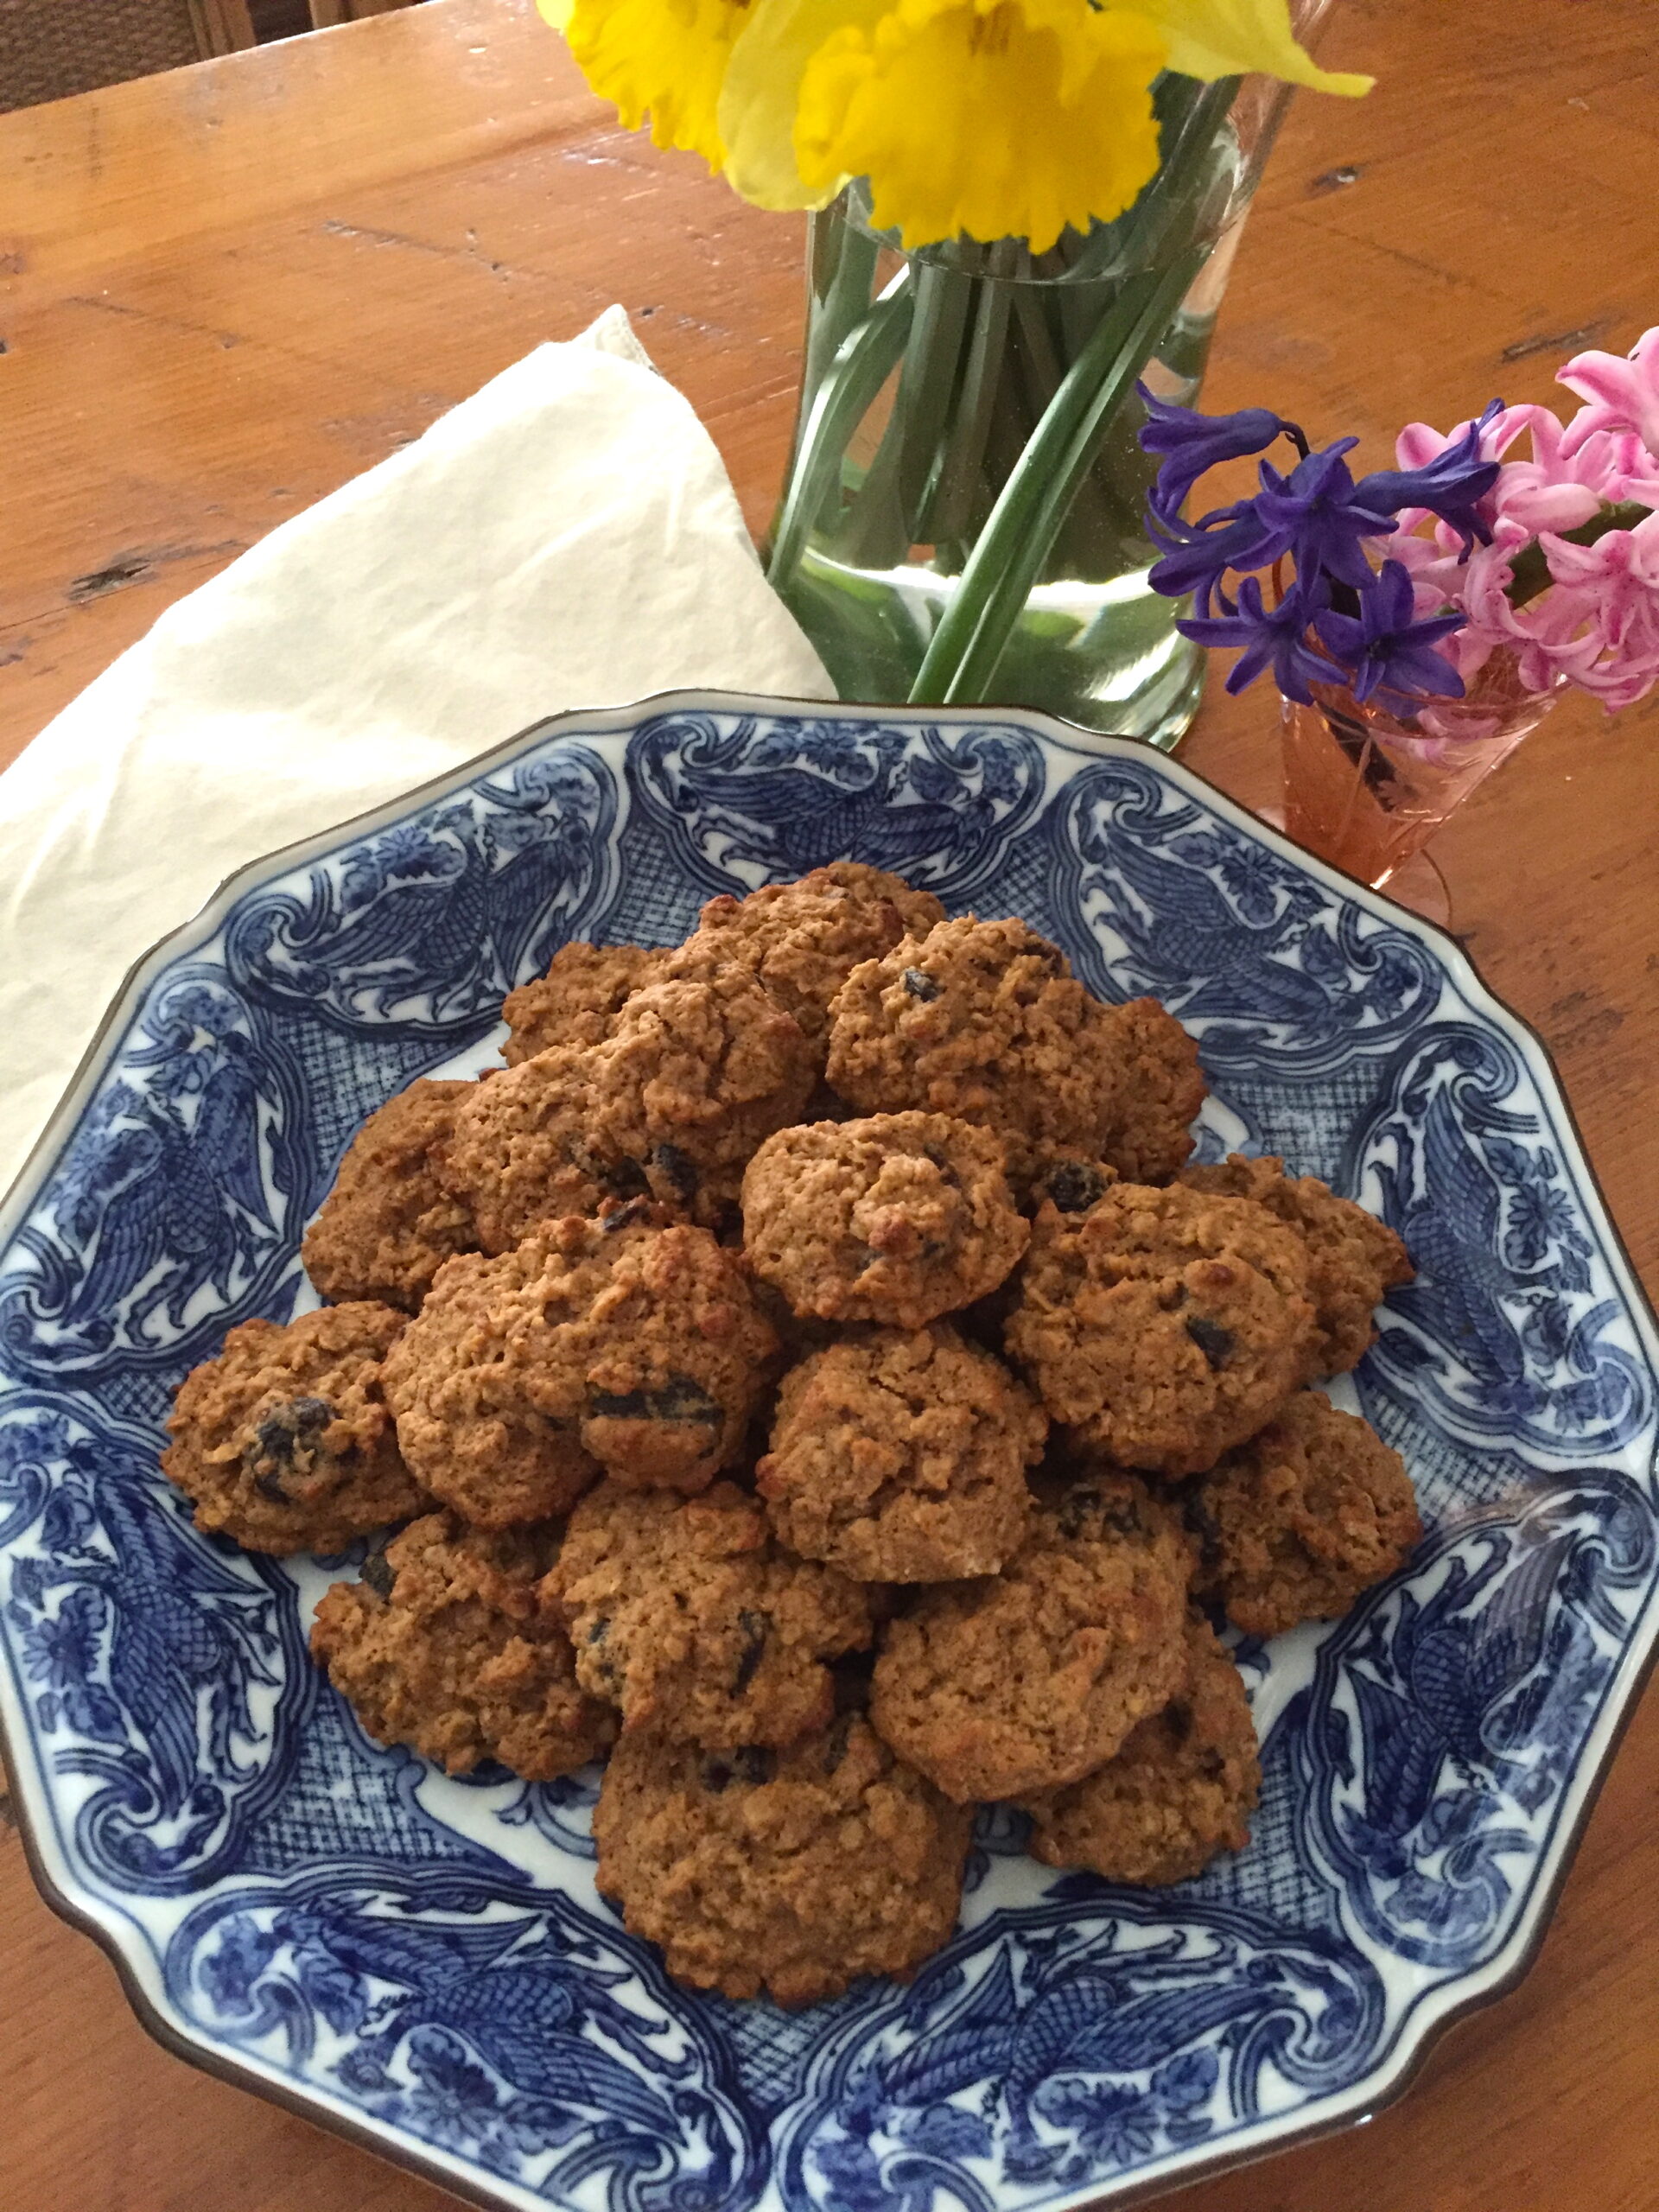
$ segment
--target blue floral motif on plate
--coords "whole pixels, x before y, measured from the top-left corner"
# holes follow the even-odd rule
[[[1176,765],[1130,743],[1074,752],[1058,726],[1009,711],[918,715],[696,695],[543,725],[435,786],[247,870],[138,968],[5,1212],[0,1249],[0,1717],[38,1871],[51,1896],[111,1948],[149,2024],[171,2043],[493,2205],[628,2212],[1035,2212],[1170,2182],[1376,2108],[1437,2028],[1523,1967],[1655,1637],[1659,1344],[1537,1041],[1486,993],[1452,942],[1299,855]],[[359,1119],[416,1074],[490,1065],[502,996],[569,938],[672,942],[704,900],[847,855],[904,872],[957,912],[1015,912],[1058,941],[1103,997],[1157,994],[1198,1034],[1211,1086],[1201,1145],[1276,1152],[1384,1214],[1418,1262],[1349,1390],[1413,1467],[1429,1533],[1408,1569],[1338,1624],[1239,1649],[1263,1747],[1264,1796],[1249,1850],[1174,1891],[1137,1892],[1035,1866],[1010,1814],[982,1817],[958,1936],[906,1989],[878,1982],[797,2015],[678,1990],[594,1891],[588,1776],[538,1787],[491,1769],[459,1779],[369,1740],[305,1658],[309,1609],[343,1561],[264,1561],[199,1534],[156,1466],[172,1389],[233,1322],[309,1304],[298,1243]]]

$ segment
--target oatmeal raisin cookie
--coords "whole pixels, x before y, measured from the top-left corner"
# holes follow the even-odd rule
[[[378,1742],[410,1744],[450,1772],[467,1772],[486,1760],[499,1760],[526,1780],[550,1781],[601,1756],[616,1732],[613,1715],[578,1688],[569,1641],[542,1594],[541,1580],[559,1544],[557,1523],[487,1535],[440,1512],[418,1519],[365,1564],[359,1581],[334,1584],[319,1602],[311,1638],[313,1654]]]
[[[1400,1569],[1423,1534],[1413,1487],[1402,1459],[1362,1420],[1332,1407],[1322,1394],[1307,1389],[1293,1397],[1268,1427],[1183,1491],[1189,1521],[1199,1543],[1198,1594],[1222,1605],[1235,1625],[1258,1637],[1272,1637],[1305,1620],[1339,1617],[1368,1588]]]
[[[357,1538],[420,1513],[428,1503],[401,1459],[383,1389],[383,1363],[407,1324],[407,1316],[381,1303],[353,1301],[304,1314],[285,1325],[255,1319],[230,1330],[219,1355],[194,1369],[181,1386],[167,1427],[173,1440],[162,1457],[162,1471],[194,1501],[199,1528],[231,1537],[250,1550],[280,1554],[340,1551]]]
[[[1249,1840],[1248,1817],[1258,1800],[1261,1776],[1255,1735],[1243,1680],[1227,1651],[1199,1614],[1186,1627],[1186,1676],[1172,1703],[1135,1727],[1117,1753],[1096,1772],[1067,1788],[1025,1800],[1024,1808],[1033,1816],[1031,1855],[1052,1866],[1087,1868],[1111,1881],[1162,1887],[1194,1878],[1221,1852],[1242,1850]]]
[[[652,1727],[709,1749],[786,1745],[833,1718],[834,1685],[827,1662],[869,1644],[872,1621],[859,1586],[829,1567],[791,1558],[770,1535],[764,1513],[753,1498],[724,1481],[693,1499],[604,1484],[578,1504],[548,1586],[569,1622],[582,1687],[620,1708],[625,1731]]]
[[[1122,1113],[1125,1042],[1111,1014],[1072,977],[1063,952],[1016,919],[979,922],[972,918],[947,921],[853,970],[835,1004],[826,1072],[830,1084],[866,1114],[925,1110],[994,1128],[1003,1135],[1017,1174],[1027,1147],[1050,1143],[1098,1158]]]
[[[1081,1215],[1064,1215],[1051,1202],[1041,1208],[1005,1340],[1010,1355],[1026,1370],[1050,1413],[1122,1465],[1175,1476],[1203,1471],[1268,1421],[1306,1376],[1314,1319],[1303,1243],[1266,1209],[1242,1198],[1116,1183]]]
[[[520,986],[507,995],[501,1010],[511,1031],[500,1051],[506,1065],[512,1067],[550,1048],[597,1045],[609,1036],[624,1006],[635,991],[660,978],[667,953],[634,945],[599,946],[575,940],[559,950],[544,975]]]
[[[1224,1163],[1186,1168],[1179,1179],[1189,1188],[1249,1199],[1264,1206],[1300,1236],[1306,1248],[1317,1323],[1308,1366],[1312,1376],[1336,1374],[1356,1367],[1376,1336],[1373,1311],[1388,1290],[1410,1281],[1414,1271],[1395,1232],[1357,1204],[1338,1196],[1316,1178],[1290,1176],[1276,1156],[1252,1159],[1234,1154]]]
[[[1132,1478],[1103,1474],[1066,1490],[1036,1510],[1027,1541],[997,1576],[926,1588],[887,1628],[874,1677],[871,1723],[891,1746],[957,1802],[1025,1796],[1078,1780],[1116,1754],[1135,1726],[1164,1706],[1178,1688],[1185,1660],[1182,1634],[1191,1564],[1190,1546],[1178,1520]]]
[[[830,1998],[867,1974],[906,1975],[947,1940],[957,1919],[972,1818],[968,1809],[950,1803],[891,1752],[861,1718],[849,1713],[780,1753],[758,1746],[723,1755],[649,1734],[624,1736],[607,1768],[594,1820],[599,1891],[619,1903],[628,1930],[661,1946],[674,1979],[741,1999],[766,1994],[792,2007]]]
[[[1026,1249],[1029,1230],[1013,1204],[997,1135],[942,1115],[912,1112],[787,1128],[767,1140],[750,1163],[741,1189],[746,1249],[757,1273],[780,1289],[797,1314],[817,1319],[876,1322],[913,1330],[983,1295],[1005,1280]]]
[[[404,1453],[434,1494],[480,1527],[504,1527],[566,1512],[602,1470],[618,1482],[695,1492],[741,1451],[750,1415],[769,1377],[777,1339],[756,1306],[741,1262],[702,1229],[656,1226],[624,1211],[603,1221],[573,1217],[547,1224],[508,1254],[449,1262],[387,1370],[386,1386]]]
[[[865,1580],[892,1583],[935,1582],[995,1573],[1020,1547],[1027,1529],[1031,1497],[1023,1471],[1041,1455],[1047,1420],[1031,1396],[990,1354],[969,1344],[945,1324],[912,1332],[877,1332],[830,1345],[789,1372],[781,1388],[768,1455],[760,1461],[755,1478],[776,1531],[793,1550]]]
[[[442,1183],[437,1162],[448,1143],[458,1108],[478,1087],[469,1082],[417,1080],[365,1119],[343,1157],[333,1188],[302,1240],[302,1262],[318,1292],[329,1301],[368,1300],[416,1311],[444,1259],[477,1248],[478,1239],[468,1208]]]

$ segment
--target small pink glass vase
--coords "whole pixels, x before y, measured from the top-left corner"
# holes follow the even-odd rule
[[[1528,692],[1519,682],[1513,656],[1500,650],[1489,658],[1461,699],[1437,701],[1404,720],[1372,703],[1359,704],[1344,687],[1314,686],[1316,703],[1309,707],[1282,698],[1283,762],[1282,828],[1302,847],[1376,888],[1389,885],[1452,813],[1544,718],[1558,695]]]

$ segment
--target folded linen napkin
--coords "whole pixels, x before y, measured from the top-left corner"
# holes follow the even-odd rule
[[[572,342],[543,346],[443,416],[414,443],[280,527],[163,616],[41,734],[0,780],[0,1192],[17,1171],[130,964],[158,938],[192,915],[234,868],[441,773],[550,712],[625,702],[668,688],[712,686],[815,697],[835,696],[817,654],[765,582],[719,455],[687,402],[655,372],[618,306]]]

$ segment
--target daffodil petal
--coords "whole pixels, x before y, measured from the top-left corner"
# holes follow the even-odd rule
[[[538,5],[569,4],[564,35],[592,90],[615,104],[625,126],[636,130],[649,114],[654,143],[699,153],[715,169],[723,165],[724,149],[718,126],[718,103],[730,52],[747,18],[747,0],[538,0]]]
[[[766,209],[789,210],[821,206],[838,189],[840,180],[817,188],[808,187],[799,174],[792,139],[803,77],[815,53],[842,28],[870,29],[892,6],[892,0],[757,0],[731,54],[718,108],[719,131],[726,149],[725,174],[743,198]]]
[[[562,34],[566,33],[575,3],[575,0],[537,0],[537,11],[552,28]]]
[[[1138,14],[1155,23],[1167,39],[1171,70],[1205,80],[1256,71],[1312,89],[1347,97],[1360,97],[1370,90],[1376,79],[1362,73],[1325,72],[1318,67],[1295,40],[1287,0],[1125,0],[1123,12]]]
[[[873,28],[844,23],[815,52],[803,73],[794,143],[799,173],[808,189],[824,190],[846,174],[869,176],[874,224],[899,230],[907,247],[963,234],[982,240],[1021,235],[1039,252],[1052,245],[1065,227],[1112,219],[1131,204],[1159,166],[1159,139],[1148,86],[1166,61],[1164,36],[1142,16],[1102,12],[1084,0],[892,0]]]

